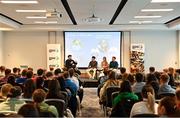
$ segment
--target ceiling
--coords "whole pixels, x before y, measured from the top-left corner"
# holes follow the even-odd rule
[[[180,30],[179,25],[172,28],[167,27],[166,23],[174,19],[179,21],[180,17],[180,2],[176,3],[151,3],[151,0],[36,0],[40,3],[36,4],[4,4],[0,3],[0,23],[5,24],[8,28],[10,27],[14,30],[39,30],[37,29],[44,30],[110,30],[126,30],[147,29],[165,29]],[[52,12],[55,8],[63,17],[48,18],[44,19],[27,19],[26,16],[46,16],[46,13],[19,13],[15,11],[19,9],[22,10],[45,10],[48,12]],[[92,16],[93,14],[98,17],[102,19],[102,21],[97,23],[89,23],[85,21],[85,19]],[[141,9],[158,9],[174,9],[173,11],[163,12],[141,12]],[[157,15],[163,16],[159,18],[139,19],[135,19],[134,16],[150,16],[152,15]],[[137,21],[141,21],[145,20],[152,21],[151,23],[143,24],[139,23],[135,24],[130,24],[129,21]],[[41,21],[45,22],[50,21],[57,21],[57,24],[36,24],[35,21]]]

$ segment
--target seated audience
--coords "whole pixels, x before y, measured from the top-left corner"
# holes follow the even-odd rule
[[[39,108],[40,112],[49,112],[53,113],[57,118],[58,116],[58,112],[56,108],[56,107],[49,105],[46,103],[44,101],[46,97],[46,94],[44,90],[42,89],[36,89],[33,94],[33,100],[37,108]]]
[[[175,100],[173,97],[165,97],[161,99],[158,106],[158,115],[161,117],[179,117],[180,115],[180,111],[174,106],[176,105]]]
[[[45,77],[46,75],[46,80],[44,80],[44,85],[42,85],[46,88],[48,88],[48,84],[50,80],[51,81],[53,78],[53,73],[51,71],[47,71],[49,72],[46,72]]]
[[[129,81],[125,80],[121,83],[121,85],[120,90],[118,96],[114,98],[113,103],[113,109],[111,115],[111,117],[129,117],[131,109],[134,103],[138,101],[138,96],[133,93],[132,90],[131,86]],[[127,99],[130,102],[126,102]]]
[[[14,78],[19,78],[20,77],[18,72],[18,68],[14,67],[13,70],[13,75],[16,77]]]
[[[18,114],[23,116],[24,117],[39,117],[39,112],[37,108],[34,104],[30,103],[28,103],[24,105],[18,110]]]
[[[5,76],[5,67],[4,66],[0,66],[0,78]]]
[[[14,86],[16,87],[12,87],[7,95],[7,97],[6,101],[5,101],[1,103],[0,104],[0,111],[16,111],[17,112],[21,106],[25,104],[26,103],[22,100],[20,100],[21,93],[22,91],[20,87],[18,86]]]
[[[165,94],[175,94],[175,89],[174,89],[169,85],[168,84],[170,78],[169,78],[168,74],[162,74],[160,77],[160,87],[158,93],[158,95]]]
[[[67,91],[65,89],[65,84],[64,80],[63,73],[62,73],[60,68],[57,68],[54,72],[55,77],[57,77],[57,81],[58,80],[61,87],[62,92],[63,91]]]
[[[94,56],[92,56],[91,61],[90,61],[88,66],[87,73],[91,79],[95,79],[96,70],[98,65],[98,63],[95,59],[97,58]]]
[[[43,77],[38,76],[36,79],[36,88],[39,89],[43,89],[46,93],[48,91],[44,86],[43,88],[44,81]]]
[[[134,104],[131,110],[130,117],[131,117],[138,114],[157,114],[157,110],[158,104],[156,103],[155,102],[154,89],[149,85],[145,85],[142,90],[142,93],[143,101],[138,102]]]
[[[112,71],[109,73],[109,77],[107,78],[109,78],[104,84],[100,91],[100,101],[99,99],[100,103],[101,104],[106,102],[106,91],[108,87],[114,86],[118,86],[119,88],[120,84],[120,81],[116,79],[116,72]]]
[[[1,90],[1,94],[0,98],[2,99],[6,99],[8,94],[13,86],[10,84],[4,84],[3,86],[2,84]]]
[[[126,81],[127,79],[130,83],[132,87],[135,83],[135,79],[133,75],[132,74],[128,74]]]
[[[180,111],[180,88],[179,86],[176,90],[175,96],[176,98],[176,105],[177,109],[179,109]]]
[[[24,86],[23,85],[16,83],[15,84],[15,79],[16,79],[14,75],[9,75],[7,78],[7,83],[11,84],[13,86],[20,86],[23,92]]]
[[[170,67],[168,69],[169,80],[168,84],[172,87],[175,88],[175,72],[174,68]]]
[[[23,96],[23,98],[31,99],[32,97],[32,95],[36,88],[34,83],[32,79],[29,79],[25,82],[24,87],[24,92],[22,96]]]
[[[132,91],[135,93],[141,93],[142,89],[145,84],[145,82],[143,82],[144,78],[144,75],[141,73],[136,73],[135,77],[136,81],[136,82],[132,87]]]
[[[60,89],[61,91],[61,88],[58,81],[55,79],[51,80],[50,80],[48,84],[48,91],[46,97],[46,99],[61,99],[65,101],[66,101],[65,96],[61,93]]]
[[[26,77],[27,73],[27,71],[28,70],[24,69],[21,74],[21,77],[16,79],[16,83],[20,84],[24,84],[27,79],[27,75]]]
[[[2,78],[1,78],[0,82],[5,82],[6,83],[9,75],[11,74],[11,69],[7,69],[9,68],[5,69],[5,76]]]
[[[124,67],[120,67],[120,72],[121,74],[120,75],[122,80],[127,80],[128,75],[130,74],[126,73],[126,68]]]
[[[159,99],[158,93],[159,89],[159,87],[160,87],[158,82],[156,81],[152,81],[148,84],[152,86],[154,90],[156,100],[157,99]]]

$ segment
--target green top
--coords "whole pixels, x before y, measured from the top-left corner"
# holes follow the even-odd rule
[[[130,99],[136,101],[138,100],[138,96],[131,92],[122,92],[124,93],[119,93],[117,97],[114,98],[113,102],[113,106],[117,105],[122,99]]]

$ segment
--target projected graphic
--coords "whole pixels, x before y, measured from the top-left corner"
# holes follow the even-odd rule
[[[96,61],[97,59],[98,63],[99,68],[103,57],[106,56],[109,63],[111,60],[112,56],[116,56],[118,62],[120,65],[120,48],[121,32],[65,32],[65,59],[67,59],[67,55],[71,54],[72,55],[74,60],[78,62],[77,66],[80,67],[87,67],[91,58],[91,56],[96,56]]]

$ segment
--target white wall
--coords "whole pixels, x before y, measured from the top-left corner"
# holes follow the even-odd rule
[[[3,65],[3,33],[4,32],[0,31],[0,65]]]
[[[48,41],[48,32],[5,32],[4,35],[3,39],[4,41],[4,63],[8,68],[19,67],[21,66],[19,65],[27,65],[36,69],[40,67],[45,68],[46,68],[46,45]]]
[[[161,71],[165,68],[170,67],[170,66],[176,68],[178,67],[178,52],[177,47],[178,49],[177,42],[176,31],[132,31],[131,34],[131,43],[144,43],[145,45],[145,71],[148,72],[148,68],[151,66],[157,67],[156,68],[156,70]]]

